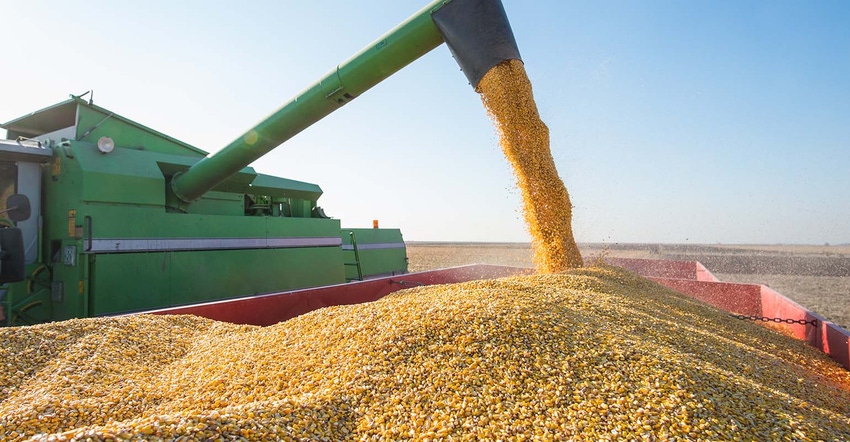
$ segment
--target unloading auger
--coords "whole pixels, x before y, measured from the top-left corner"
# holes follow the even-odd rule
[[[498,0],[436,0],[338,66],[265,119],[241,135],[216,154],[202,160],[183,173],[176,174],[171,180],[168,202],[170,208],[179,209],[195,200],[228,177],[350,101],[441,44],[445,41],[474,89],[484,74],[497,64],[505,60],[521,58],[502,3]]]

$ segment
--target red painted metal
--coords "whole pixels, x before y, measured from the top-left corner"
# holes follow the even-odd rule
[[[650,276],[649,278],[665,286],[728,312],[736,314],[761,316],[762,306],[760,298],[761,290],[759,285],[730,283],[654,277]]]
[[[694,262],[696,269],[696,280],[701,281],[720,282],[720,280],[713,275],[705,266],[699,262]]]
[[[627,269],[645,277],[658,277],[695,280],[697,276],[697,269],[693,262],[643,259],[625,258],[605,258],[605,261],[612,265]]]
[[[685,261],[663,260],[631,258],[605,258],[604,261],[612,265],[626,269],[645,277],[655,277],[673,279],[680,279],[718,282],[719,280],[706,268],[701,263],[693,261]]]
[[[766,286],[761,286],[762,316],[768,317],[787,318],[798,320],[810,321],[815,318],[818,322],[816,328],[808,325],[791,324],[790,327],[795,337],[806,341],[811,345],[827,353],[846,368],[850,369],[850,332],[827,320],[816,313],[812,312]]]
[[[216,320],[240,324],[263,325],[272,325],[320,308],[329,306],[354,304],[374,301],[395,291],[421,285],[445,284],[484,279],[489,279],[531,273],[530,269],[480,264],[380,278],[343,284],[246,297],[192,305],[168,308],[145,312],[153,314],[191,314]]]
[[[850,371],[850,332],[849,332],[764,285],[726,283],[720,282],[700,263],[692,262],[607,258],[609,263],[635,272],[677,291],[731,313],[759,317],[809,321],[816,319],[818,325],[781,323],[783,328],[797,338],[822,351]],[[675,275],[683,278],[658,275]]]

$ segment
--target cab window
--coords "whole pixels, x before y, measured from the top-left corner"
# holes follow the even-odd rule
[[[6,198],[16,192],[17,174],[17,168],[14,163],[4,162],[0,162],[0,210],[6,209]]]

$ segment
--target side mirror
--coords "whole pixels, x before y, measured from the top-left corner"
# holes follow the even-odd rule
[[[29,200],[27,196],[22,194],[15,194],[8,197],[6,201],[6,209],[0,212],[0,214],[6,213],[8,218],[14,222],[17,222],[27,220],[31,214],[31,208]]]

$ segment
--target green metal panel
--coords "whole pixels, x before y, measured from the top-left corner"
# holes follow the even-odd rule
[[[227,215],[232,216],[244,216],[244,195],[240,194],[225,192],[211,191],[206,193],[203,197],[195,202],[189,209],[189,214]]]
[[[23,281],[6,285],[7,292],[0,304],[6,317],[4,321],[0,321],[0,325],[30,325],[52,320],[52,305],[50,299],[50,285],[48,273],[42,272],[45,279],[34,283],[27,279]],[[37,262],[26,266],[26,275],[31,275],[43,265]]]
[[[172,273],[171,305],[179,305],[237,296],[243,296],[299,288],[342,283],[344,279],[341,248],[337,247],[315,247],[309,248],[216,251],[204,252],[171,252],[168,265]]]
[[[206,152],[102,108],[77,98],[72,98],[5,123],[0,126],[8,130],[8,137],[13,140],[19,136],[32,138],[69,127],[75,127],[75,140],[96,142],[101,136],[109,136],[119,145],[156,152],[203,157]]]
[[[407,263],[406,250],[400,230],[396,229],[341,229],[346,263],[355,263],[355,256],[352,246],[350,232],[354,232],[357,243],[362,273],[364,277],[407,273]],[[346,277],[351,280],[358,278],[357,268],[349,264],[346,268]]]
[[[52,277],[49,300],[51,304],[53,319],[58,320],[80,317],[86,317],[90,315],[89,292],[90,288],[88,276],[89,258],[81,254],[83,246],[82,241],[71,238],[60,240],[55,259],[51,267]]]
[[[134,238],[163,249],[188,242],[203,247],[220,239],[227,241],[261,242],[265,239],[291,240],[334,237],[339,233],[339,222],[334,220],[181,214],[151,211],[137,206],[124,211],[122,219],[108,216],[109,208],[92,206],[87,209],[92,221],[92,235],[95,239],[92,264],[91,314],[96,315],[170,306],[273,291],[344,282],[341,247],[308,247],[260,248],[229,250],[170,250],[129,253],[123,247]],[[115,253],[99,249],[102,238],[111,238],[116,245]]]
[[[83,100],[75,102],[78,104],[77,141],[83,141],[96,142],[101,136],[108,136],[114,140],[116,146],[121,146],[153,152],[168,154],[201,157],[205,156],[206,152],[111,112],[101,107],[86,104]]]
[[[161,171],[163,176],[170,177],[178,173],[186,170],[199,160],[196,158],[176,155],[156,154],[152,154],[151,157]],[[217,186],[214,190],[236,192],[244,193],[248,190],[251,183],[257,176],[256,172],[250,167],[245,167]]]
[[[103,254],[94,256],[91,267],[90,314],[94,316],[115,313],[135,311],[171,305],[169,296],[170,270],[168,266],[167,253],[143,253]]]
[[[196,251],[149,253],[100,254],[95,256],[91,272],[91,314],[96,316],[208,301],[290,289],[332,284],[344,282],[341,261],[341,250],[337,247],[312,248]]]
[[[83,201],[115,202],[125,204],[149,204],[165,206],[165,177],[169,173],[185,169],[197,162],[197,158],[151,152],[118,146],[110,154],[104,154],[98,151],[95,144],[86,142],[65,142],[58,148],[66,157],[70,155],[84,173],[82,196]],[[245,192],[258,175],[248,166],[230,177],[216,188],[217,191]],[[269,184],[287,185],[291,184],[296,185],[296,191],[309,184],[286,180]]]
[[[257,174],[256,179],[254,179],[248,192],[282,198],[292,198],[310,201],[317,201],[322,194],[322,190],[318,185],[284,178],[261,174]]]
[[[83,173],[81,181],[81,200],[91,202],[110,202],[124,204],[154,205],[163,206],[165,196],[162,191],[165,181],[158,167],[145,152],[135,151],[127,149],[116,149],[108,154],[99,153],[94,145],[89,143],[68,143],[68,147],[62,149],[71,152]]]
[[[94,238],[231,238],[290,237],[339,237],[339,220],[328,219],[232,216],[218,215],[169,213],[162,210],[137,206],[123,207],[118,210],[113,205],[97,204],[83,205],[77,213],[78,224],[83,225],[83,234],[87,239],[89,230]],[[90,229],[86,224],[85,216],[90,217]]]
[[[110,202],[124,205],[129,204],[164,206],[165,186],[164,172],[183,169],[194,163],[197,159],[148,152],[118,147],[108,155],[98,152],[94,144],[81,142],[66,142],[57,148],[62,158],[62,179],[72,186],[80,186],[80,200],[87,202]],[[321,194],[321,189],[314,184],[257,174],[250,168],[245,168],[216,188],[226,190],[240,192],[239,194],[210,191],[196,204],[189,208],[190,213],[233,215],[242,215],[244,210],[242,192],[255,193],[273,196],[283,196],[308,198],[314,202]],[[299,207],[295,212],[309,214],[310,206],[306,211]]]

